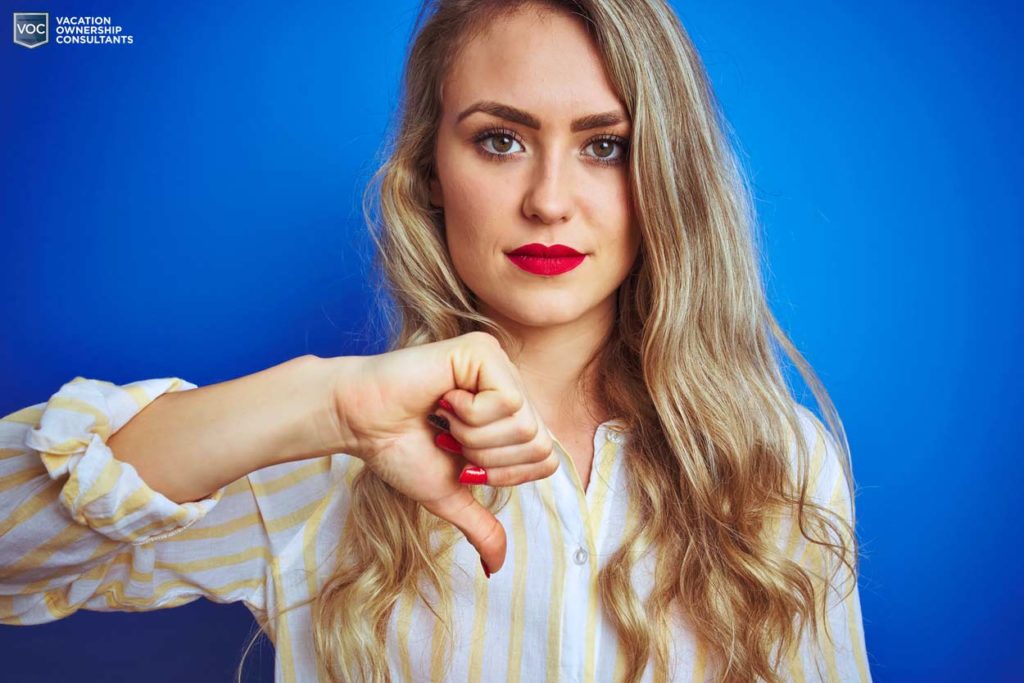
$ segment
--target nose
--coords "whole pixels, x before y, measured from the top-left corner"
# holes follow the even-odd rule
[[[546,224],[553,224],[560,221],[569,222],[575,210],[574,204],[571,173],[571,164],[566,164],[554,154],[549,154],[535,167],[523,200],[523,213],[530,220],[537,219]]]

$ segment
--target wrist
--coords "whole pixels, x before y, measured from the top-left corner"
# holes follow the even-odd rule
[[[320,449],[326,454],[343,453],[358,457],[356,441],[349,424],[349,403],[346,399],[358,381],[356,377],[364,357],[360,356],[340,356],[323,358],[310,355],[309,362],[317,369],[313,370],[322,380],[321,402],[319,407],[316,432],[320,435]]]
[[[276,417],[282,421],[282,428],[275,439],[280,441],[272,446],[272,461],[260,463],[260,467],[348,452],[351,442],[344,424],[336,410],[335,387],[342,386],[350,372],[351,363],[349,357],[333,357],[323,358],[310,353],[290,360],[271,369],[273,386],[267,393],[275,397]]]

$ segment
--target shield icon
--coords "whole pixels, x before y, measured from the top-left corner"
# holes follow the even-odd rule
[[[13,17],[13,43],[29,48],[35,48],[48,42],[48,13],[24,13],[14,12]]]

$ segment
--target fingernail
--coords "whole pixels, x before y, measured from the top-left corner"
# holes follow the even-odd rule
[[[476,466],[468,466],[462,470],[459,479],[459,481],[464,484],[487,484],[487,472],[483,468]]]
[[[455,412],[451,404],[446,399],[442,398],[438,400],[438,405],[448,411],[453,413]]]
[[[439,432],[435,438],[435,443],[440,447],[458,454],[462,454],[462,446],[452,435],[447,432]]]
[[[488,579],[491,577],[491,573],[488,568],[482,557],[481,558],[481,564],[486,576]]]
[[[436,427],[443,430],[448,431],[450,428],[450,423],[446,418],[432,413],[427,415],[427,420]]]

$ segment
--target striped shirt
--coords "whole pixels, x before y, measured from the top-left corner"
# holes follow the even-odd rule
[[[197,386],[178,378],[152,379],[121,385],[76,376],[46,402],[25,408],[0,419],[0,623],[29,625],[57,620],[81,609],[101,611],[146,611],[182,605],[203,597],[216,602],[243,602],[274,643],[276,682],[327,680],[314,657],[310,600],[330,575],[349,504],[348,491],[363,461],[343,453],[271,466],[253,472],[201,500],[179,504],[146,486],[131,465],[117,461],[105,441],[159,395]],[[508,532],[507,560],[501,571],[485,579],[476,550],[462,536],[443,564],[454,592],[454,645],[448,677],[443,676],[438,623],[421,599],[401,599],[393,610],[385,646],[394,681],[618,681],[625,665],[613,627],[600,608],[597,574],[635,521],[627,501],[621,444],[629,437],[619,420],[601,423],[594,436],[593,474],[585,491],[571,457],[552,434],[562,464],[552,476],[511,488],[511,501],[496,515]],[[798,651],[785,662],[784,678],[795,681],[871,681],[864,643],[859,595],[855,588],[843,601],[833,592],[828,615],[834,645],[824,638],[822,650],[812,648],[807,633]],[[849,493],[833,442],[810,411],[798,406],[810,450],[813,499],[852,519]],[[670,670],[655,672],[652,657],[642,680],[714,681],[720,664],[697,642],[683,616],[671,622]],[[807,543],[791,519],[779,525],[780,541],[793,558],[806,558]],[[653,587],[653,552],[639,558],[633,581],[642,600]],[[283,608],[305,602],[305,606],[283,612]]]

